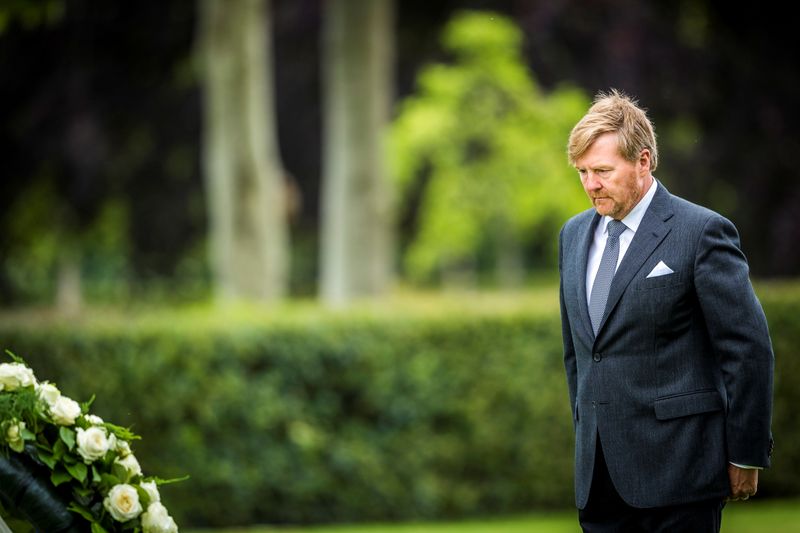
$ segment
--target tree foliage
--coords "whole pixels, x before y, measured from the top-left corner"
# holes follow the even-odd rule
[[[31,183],[14,201],[7,212],[4,265],[5,274],[15,287],[19,295],[27,301],[40,303],[48,301],[56,290],[56,274],[65,258],[71,254],[80,254],[80,266],[88,281],[83,288],[90,297],[101,300],[109,300],[123,296],[126,287],[119,282],[128,275],[129,243],[128,239],[129,215],[125,202],[120,198],[109,198],[99,208],[93,220],[80,229],[63,223],[70,217],[69,206],[64,203],[51,179],[41,179]]]
[[[476,256],[487,244],[499,250],[522,247],[535,249],[534,266],[553,265],[554,233],[567,217],[581,210],[586,201],[578,181],[566,162],[565,147],[569,131],[588,106],[588,99],[581,90],[563,85],[548,94],[543,92],[521,58],[522,33],[509,18],[486,12],[462,12],[452,19],[443,32],[443,45],[453,56],[451,63],[430,65],[419,73],[417,91],[401,103],[399,114],[393,126],[391,144],[394,177],[401,196],[407,202],[420,177],[426,178],[418,213],[418,228],[405,253],[404,265],[412,279],[422,280]]]

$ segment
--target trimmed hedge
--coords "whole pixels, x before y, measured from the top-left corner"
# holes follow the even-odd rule
[[[225,526],[258,523],[344,521],[442,518],[572,505],[573,436],[561,356],[560,327],[557,306],[548,304],[545,309],[474,306],[470,312],[420,313],[406,311],[339,315],[314,313],[292,317],[260,316],[220,321],[212,315],[164,314],[130,320],[93,321],[75,327],[49,320],[31,327],[24,322],[0,324],[0,343],[27,359],[41,378],[56,382],[65,394],[81,401],[96,393],[93,411],[111,422],[130,426],[144,438],[133,446],[145,469],[165,477],[190,474],[191,480],[162,488],[170,509],[183,526]],[[792,416],[800,400],[800,289],[765,286],[760,292],[769,320],[777,354],[774,468],[764,473],[760,489],[765,495],[800,495],[800,433]]]
[[[757,290],[768,319],[776,360],[773,419],[772,427],[775,444],[771,467],[760,476],[759,493],[765,496],[800,496],[800,424],[798,420],[798,411],[800,407],[800,284],[777,283],[757,285]]]

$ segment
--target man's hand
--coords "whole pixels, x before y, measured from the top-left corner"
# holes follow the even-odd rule
[[[731,501],[746,500],[751,496],[755,495],[757,491],[758,479],[758,469],[746,469],[735,466],[728,463],[728,469],[731,493],[726,500]]]

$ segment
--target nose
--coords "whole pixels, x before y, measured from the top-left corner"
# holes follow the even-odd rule
[[[584,182],[585,188],[588,190],[592,190],[596,191],[602,188],[602,185],[596,174],[591,171],[586,171],[586,178]]]

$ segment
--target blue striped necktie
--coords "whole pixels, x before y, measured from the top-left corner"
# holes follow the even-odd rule
[[[626,228],[625,224],[617,220],[610,220],[607,227],[608,236],[597,273],[593,284],[589,302],[589,313],[594,333],[597,333],[604,314],[612,280],[615,273],[619,256],[619,237]]]

